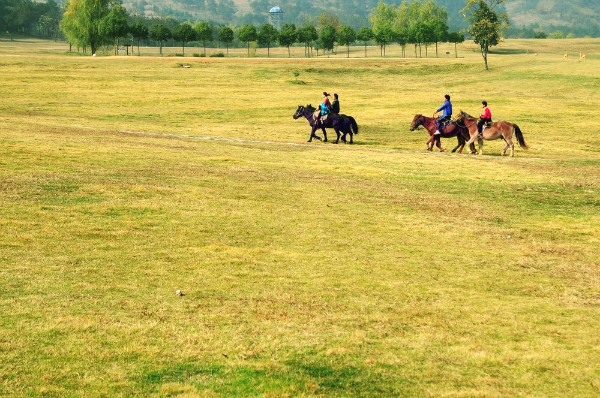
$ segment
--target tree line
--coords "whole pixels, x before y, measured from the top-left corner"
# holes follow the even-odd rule
[[[159,44],[161,56],[163,44],[171,39],[181,43],[184,55],[186,43],[201,42],[206,56],[206,45],[217,40],[228,48],[235,40],[246,45],[250,56],[250,44],[254,42],[266,49],[269,57],[272,44],[287,47],[289,56],[291,46],[298,43],[304,46],[306,56],[312,56],[315,50],[331,52],[336,44],[348,47],[358,41],[363,42],[366,47],[372,40],[380,46],[381,55],[385,56],[386,46],[397,42],[402,48],[402,57],[406,56],[406,45],[413,44],[416,57],[428,56],[428,47],[434,44],[438,56],[438,42],[460,43],[466,39],[462,32],[449,32],[447,11],[433,0],[402,1],[398,6],[381,1],[369,13],[370,26],[365,26],[358,29],[341,23],[337,17],[327,13],[320,14],[316,24],[307,24],[298,28],[292,23],[286,23],[279,30],[266,22],[257,28],[254,24],[246,24],[237,28],[208,21],[201,21],[193,24],[172,19],[159,20],[130,16],[119,0],[67,0],[62,9],[52,0],[45,3],[38,3],[31,0],[0,0],[0,28],[15,33],[31,33],[31,29],[35,28],[50,36],[59,34],[49,21],[59,21],[60,30],[70,44],[95,53],[101,46],[114,45],[117,52],[121,40],[137,41],[139,54],[140,41],[150,38]],[[501,31],[508,26],[508,16],[496,10],[506,0],[467,0],[465,7],[461,12],[470,24],[467,31],[480,47],[487,69],[487,56],[489,48],[499,43]]]
[[[465,40],[463,32],[448,32],[447,12],[433,0],[416,0],[409,3],[404,1],[398,7],[381,1],[371,12],[369,17],[371,25],[356,29],[351,26],[342,24],[337,17],[327,13],[320,14],[315,24],[310,23],[299,27],[292,23],[286,23],[278,30],[272,24],[264,23],[257,27],[253,24],[245,24],[239,27],[220,25],[210,21],[170,23],[164,20],[132,17],[122,5],[111,0],[68,0],[60,27],[68,42],[81,48],[90,48],[93,54],[103,45],[114,45],[118,48],[121,40],[136,41],[139,49],[139,42],[150,38],[159,45],[161,54],[164,43],[171,39],[181,44],[185,55],[185,45],[193,41],[202,43],[205,55],[207,44],[217,41],[228,48],[236,40],[247,47],[249,56],[251,43],[256,43],[266,49],[270,57],[270,48],[275,45],[287,48],[290,56],[290,47],[296,44],[304,45],[305,56],[319,55],[319,51],[332,52],[336,44],[347,47],[349,57],[349,46],[359,41],[367,45],[370,41],[379,44],[382,57],[388,44],[397,43],[403,47],[402,55],[406,56],[405,45],[415,44],[415,56],[423,57],[422,47],[428,57],[428,46],[435,44],[437,53],[437,45],[441,42],[459,43]]]
[[[0,0],[0,33],[8,33],[12,40],[12,35],[17,34],[33,35],[45,38],[51,38],[55,39],[60,37],[59,23],[65,10],[53,0],[49,0],[43,3],[30,0]]]

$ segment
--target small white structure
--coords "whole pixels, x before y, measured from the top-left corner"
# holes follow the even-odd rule
[[[275,6],[270,9],[268,19],[270,24],[274,26],[277,30],[280,30],[282,24],[284,11],[278,6]]]

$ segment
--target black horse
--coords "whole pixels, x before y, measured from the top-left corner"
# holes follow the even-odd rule
[[[336,144],[339,143],[341,137],[342,142],[346,142],[346,135],[350,134],[350,144],[353,144],[353,135],[358,133],[358,125],[353,117],[341,114],[329,114],[324,122],[320,122],[313,116],[316,109],[309,104],[305,107],[300,105],[292,118],[297,119],[301,117],[306,118],[312,128],[310,137],[308,142],[311,142],[313,138],[320,140],[322,139],[314,133],[320,128],[323,132],[324,136],[324,142],[327,142],[326,128],[333,128],[337,135]],[[344,134],[340,135],[340,130]]]

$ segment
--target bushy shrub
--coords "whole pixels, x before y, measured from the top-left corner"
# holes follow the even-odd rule
[[[225,54],[223,52],[220,52],[212,54],[211,53],[210,57],[225,57]]]

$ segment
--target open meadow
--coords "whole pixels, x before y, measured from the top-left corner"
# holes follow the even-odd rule
[[[64,43],[0,37],[0,397],[135,397],[600,397],[600,66],[600,39],[546,40],[506,40],[490,54],[488,73],[473,42],[460,45],[455,59],[453,45],[440,46],[440,58],[415,58],[410,46],[406,58],[398,58],[399,46],[389,46],[386,59],[376,57],[380,49],[353,47],[350,59],[341,47],[334,56],[305,59],[301,48],[271,50],[276,57],[243,58],[246,49],[232,49],[230,58],[134,56],[75,56]],[[448,92],[455,108],[477,115],[483,99],[488,101],[494,117],[519,124],[529,150],[515,146],[515,158],[501,157],[502,141],[486,142],[483,156],[425,151],[426,132],[408,130],[414,114],[432,115]],[[298,105],[318,104],[323,90],[339,94],[342,112],[356,117],[360,130],[353,145],[310,142],[307,121],[291,119]],[[450,149],[457,140],[442,141]]]

